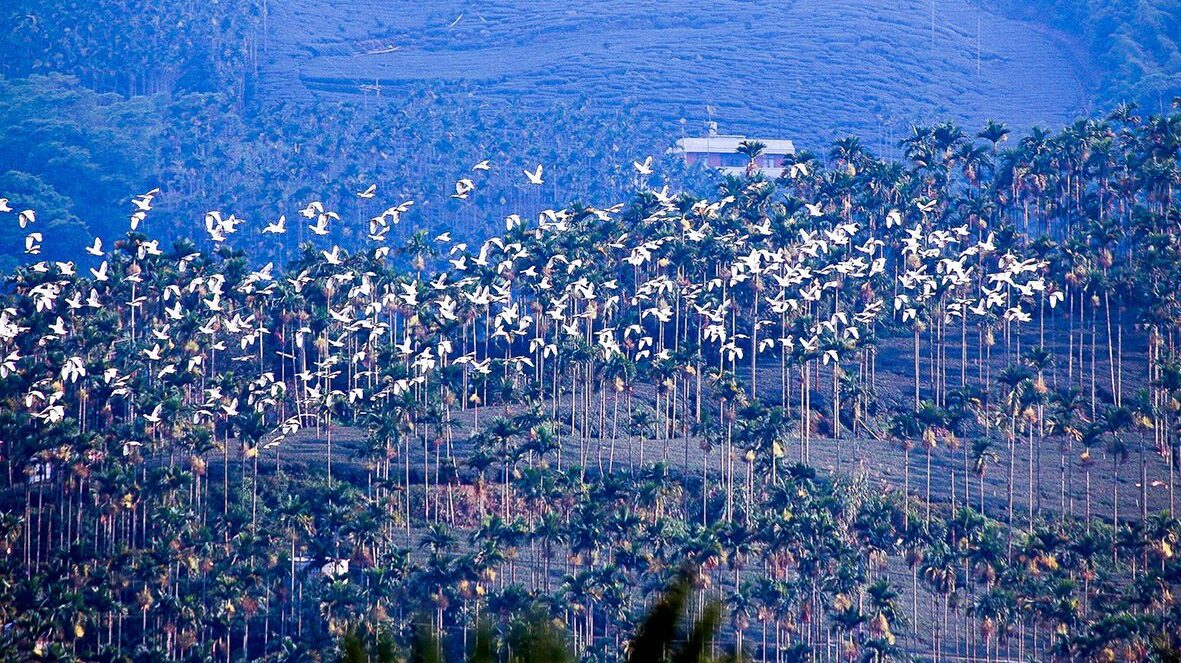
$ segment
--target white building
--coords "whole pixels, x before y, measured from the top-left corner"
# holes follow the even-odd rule
[[[738,152],[739,145],[745,141],[760,142],[766,145],[762,155],[756,159],[755,165],[763,175],[770,177],[778,176],[782,171],[784,158],[795,153],[794,145],[791,140],[756,138],[750,138],[740,135],[723,135],[717,133],[716,124],[712,122],[707,125],[709,129],[705,137],[687,137],[678,140],[671,151],[683,155],[687,164],[691,165],[699,163],[716,168],[727,174],[740,175],[745,173],[748,163],[748,157]]]

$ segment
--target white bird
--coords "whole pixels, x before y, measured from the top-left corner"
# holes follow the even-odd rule
[[[137,231],[140,224],[146,217],[146,211],[138,210],[130,216],[130,231]]]
[[[491,168],[489,160],[484,160],[472,166],[472,170],[477,171],[487,171]]]
[[[349,573],[349,564],[350,560],[345,559],[339,560],[330,560],[322,566],[321,571],[322,575],[326,577],[334,580],[341,577],[347,577]]]
[[[318,201],[313,201],[304,208],[299,211],[299,212],[304,218],[311,219],[324,212],[324,208],[322,203]]]
[[[807,209],[810,215],[814,217],[818,217],[823,215],[822,205],[818,203],[805,203],[804,205]]]
[[[801,346],[805,352],[810,353],[815,352],[819,347],[819,337],[812,337],[808,339],[800,338],[799,341]]]
[[[884,246],[884,242],[873,238],[871,238],[863,245],[854,247],[855,250],[869,255],[873,255],[879,247]]]
[[[1022,323],[1027,323],[1032,320],[1032,316],[1019,307],[1013,307],[1005,311],[1004,318],[1009,321],[1016,321]]]
[[[534,185],[539,185],[543,184],[542,174],[543,172],[543,168],[542,164],[538,164],[537,169],[533,172],[526,170],[522,171],[527,177],[530,183]]]
[[[137,247],[137,257],[142,260],[147,256],[159,256],[164,254],[159,248],[159,240],[143,241]]]
[[[9,213],[13,211],[9,203],[9,199],[5,198],[0,198],[0,213]]]
[[[455,193],[450,197],[462,200],[466,199],[469,193],[475,189],[474,181],[466,178],[458,180],[455,184]]]
[[[25,239],[25,253],[32,255],[38,255],[41,251],[40,243],[42,240],[42,233],[34,232],[27,235]]]
[[[286,232],[286,220],[284,215],[280,215],[278,222],[267,224],[261,232],[263,233],[281,234]]]
[[[35,212],[31,209],[27,209],[20,212],[18,219],[19,225],[22,229],[35,222]]]
[[[20,360],[22,357],[18,351],[14,351],[5,356],[4,358],[0,363],[0,378],[4,378],[17,371],[16,362]]]
[[[162,410],[162,404],[157,404],[150,414],[144,416],[145,421],[154,424],[159,423],[161,419],[160,414]]]
[[[331,252],[322,250],[321,252],[328,264],[336,266],[341,264],[340,253],[340,246],[334,245]]]
[[[653,171],[652,168],[653,156],[648,156],[642,163],[634,161],[632,165],[640,176],[644,176],[651,175]]]
[[[317,217],[316,223],[308,226],[308,227],[315,235],[322,236],[329,234],[328,221],[329,216],[322,214]]]
[[[222,229],[222,223],[220,219],[220,215],[215,215],[211,213],[206,215],[205,220],[207,233],[212,241],[217,242],[225,242],[226,236]]]
[[[356,193],[358,197],[364,199],[369,199],[375,197],[376,188],[376,184],[371,184],[368,188],[361,192]]]
[[[90,271],[96,281],[108,281],[108,262],[104,260],[101,264],[98,270],[90,267]]]
[[[407,356],[413,353],[412,341],[409,337],[405,337],[402,342],[393,344],[395,348],[401,356]]]
[[[407,306],[418,306],[418,282],[416,281],[413,283],[404,283],[400,284],[403,293],[400,296]]]

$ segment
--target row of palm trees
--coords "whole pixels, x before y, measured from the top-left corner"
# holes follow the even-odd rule
[[[0,320],[0,420],[4,466],[1,643],[6,656],[248,658],[330,649],[339,635],[360,627],[409,635],[417,619],[462,648],[475,624],[538,608],[561,620],[587,659],[617,658],[646,599],[686,560],[730,607],[729,638],[762,660],[896,657],[905,652],[942,657],[1143,658],[1174,620],[1176,412],[1181,395],[1174,347],[1181,244],[1174,200],[1181,115],[1141,118],[1122,108],[1109,119],[1084,121],[1053,137],[1036,132],[1004,150],[1005,129],[992,123],[975,140],[951,124],[917,129],[905,142],[907,163],[882,162],[848,138],[837,142],[825,161],[805,152],[790,157],[781,178],[724,178],[711,199],[643,186],[622,205],[549,209],[478,245],[419,230],[397,244],[391,231],[411,205],[399,200],[349,202],[373,217],[359,229],[320,200],[289,211],[286,232],[314,236],[285,267],[261,266],[239,248],[257,242],[263,227],[215,211],[204,218],[209,237],[165,247],[148,235],[154,192],[137,197],[131,233],[79,264],[35,261],[11,274]],[[18,211],[33,262],[41,244],[76,240],[34,234],[42,221]],[[1121,509],[1121,469],[1136,458],[1136,509]],[[1091,503],[1110,490],[1110,518]],[[1101,445],[1111,458],[1110,472],[1094,464]]]

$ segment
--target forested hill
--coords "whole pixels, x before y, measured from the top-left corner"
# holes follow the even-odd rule
[[[1181,89],[1181,53],[1177,39],[1181,32],[1181,3],[1165,0],[986,0],[986,4],[1007,15],[1030,21],[1042,22],[1070,36],[1086,54],[1091,63],[1093,84],[1091,95],[1101,105],[1122,101],[1135,101],[1148,110],[1159,113]]]
[[[0,9],[1,74],[11,78],[37,73],[70,73],[91,89],[129,94],[217,91],[263,107],[279,98],[308,100],[308,91],[390,98],[425,84],[445,83],[484,105],[497,103],[543,109],[554,99],[589,99],[602,106],[626,104],[665,120],[700,120],[708,103],[722,121],[744,129],[787,130],[803,144],[823,145],[845,132],[874,137],[883,125],[950,120],[972,125],[1003,116],[1016,128],[1059,124],[1125,100],[1139,103],[1146,112],[1163,112],[1179,90],[1181,5],[1164,0],[914,0],[751,3],[737,0],[655,7],[647,3],[611,0],[576,10],[556,1],[493,0],[476,4],[460,0],[414,4],[359,0],[224,0],[220,2],[115,0],[13,0]]]
[[[633,183],[629,161],[662,152],[676,135],[699,132],[709,106],[724,131],[782,135],[821,155],[834,139],[854,132],[877,155],[898,158],[911,123],[931,125],[950,119],[975,132],[987,118],[1001,118],[1018,134],[1036,125],[1057,128],[1084,114],[1101,114],[1123,99],[1139,100],[1145,112],[1159,112],[1178,91],[1177,7],[1160,2],[1072,3],[1068,13],[1055,2],[924,0],[747,3],[731,0],[676,8],[615,0],[575,11],[550,0],[421,3],[309,0],[93,0],[9,0],[0,10],[0,194],[82,234],[109,236],[123,228],[129,192],[161,188],[154,221],[162,235],[189,235],[207,210],[219,209],[255,220],[291,213],[290,204],[321,198],[360,222],[353,190],[374,181],[396,184],[406,197],[439,198],[469,164],[488,157],[504,164],[506,174],[544,161],[551,174],[546,191],[525,193],[509,181],[492,180],[478,193],[484,213],[477,219],[451,203],[416,209],[414,225],[482,236],[510,211],[580,200],[620,199]],[[23,255],[21,233],[0,227],[0,267],[14,264]],[[663,163],[669,183],[692,190],[698,176]]]

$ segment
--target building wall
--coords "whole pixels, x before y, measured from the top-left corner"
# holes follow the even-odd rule
[[[712,167],[743,168],[747,165],[748,161],[746,156],[736,153],[727,153],[685,152],[686,163],[690,165],[700,164]],[[785,154],[765,154],[756,159],[756,166],[763,168],[781,168]]]

